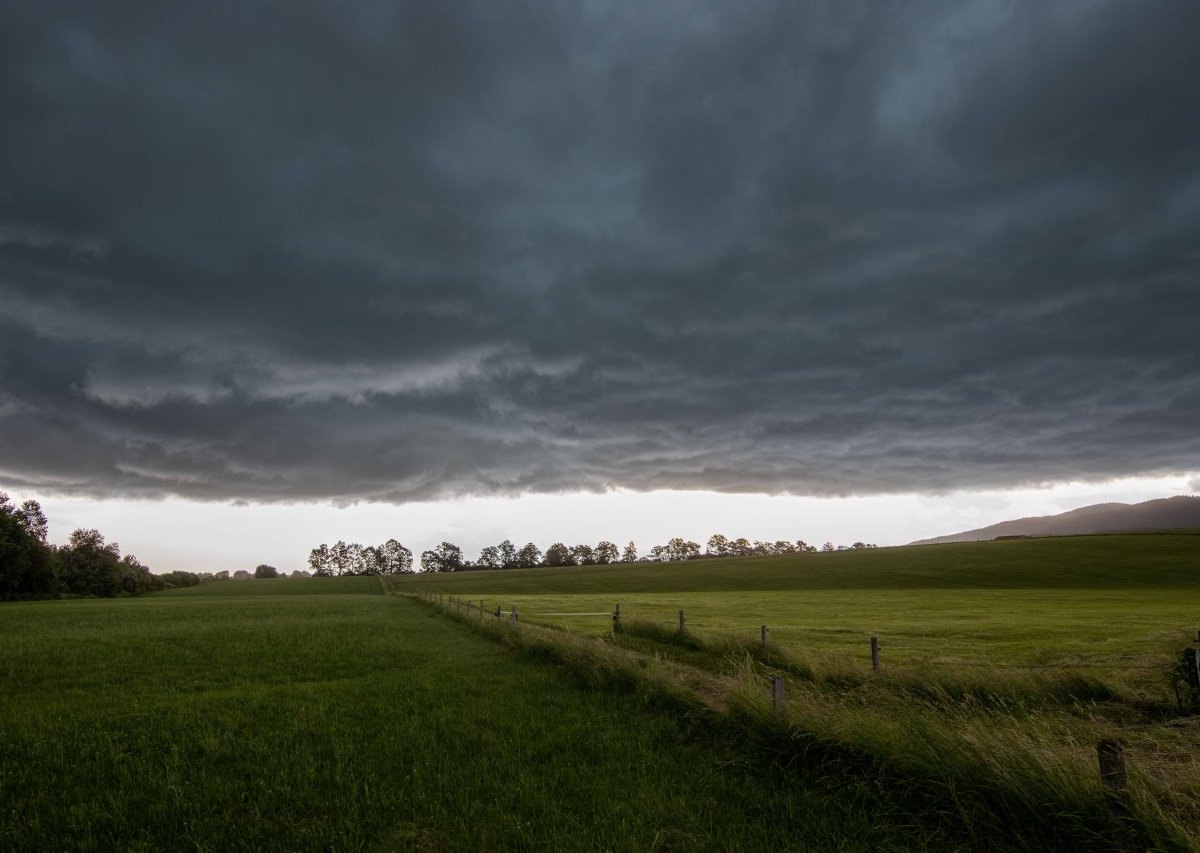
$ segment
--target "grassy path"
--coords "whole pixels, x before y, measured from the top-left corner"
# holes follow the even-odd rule
[[[909,849],[939,842],[925,830],[898,827],[904,821],[856,790],[806,790],[782,771],[757,768],[734,749],[697,738],[672,718],[639,707],[631,699],[576,688],[550,667],[516,659],[504,649],[408,600],[368,593],[360,578],[315,585],[228,584],[137,600],[7,604],[0,612],[0,832],[6,849],[391,850]]]

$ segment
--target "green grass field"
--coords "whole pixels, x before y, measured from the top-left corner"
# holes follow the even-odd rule
[[[682,608],[690,629],[756,636],[764,623],[778,642],[810,653],[868,659],[868,637],[879,636],[887,663],[906,665],[957,665],[1090,668],[1134,678],[1158,672],[1160,659],[1188,641],[1200,627],[1200,535],[1190,533],[1083,537],[894,548],[786,557],[483,572],[397,578],[390,581],[398,591],[432,591],[518,611],[524,620],[598,634],[611,630],[611,619],[604,615],[620,604],[623,616],[675,625]]]
[[[1089,537],[819,554],[788,558],[396,577],[227,581],[132,599],[10,603],[0,608],[0,844],[5,849],[571,850],[1192,849],[1200,835],[1199,717],[1176,712],[1164,670],[1200,626],[1200,535]],[[1095,771],[1095,743],[1111,736],[1123,740],[1130,763],[1130,826],[1112,822]],[[520,609],[520,624],[429,601],[431,593]],[[883,640],[884,672],[871,674],[866,641],[873,633]],[[772,706],[771,678],[783,677],[787,699]],[[621,603],[625,632],[609,634],[614,603]],[[761,623],[772,627],[770,650],[755,647]],[[688,634],[674,633],[679,609],[687,612]]]
[[[640,657],[648,671],[665,662],[718,678],[704,687],[699,677],[664,670],[658,680],[690,682],[707,703],[758,720],[753,731],[776,731],[779,749],[803,764],[812,741],[886,768],[907,785],[950,801],[968,825],[993,828],[1015,822],[1036,824],[1049,814],[1075,815],[1076,829],[1103,822],[1095,752],[1099,739],[1122,740],[1138,793],[1136,810],[1157,839],[1114,843],[1117,848],[1159,845],[1189,850],[1200,833],[1200,775],[1198,718],[1178,712],[1170,669],[1200,629],[1200,536],[1191,533],[1097,536],[884,549],[749,560],[720,560],[390,578],[386,586],[400,594],[482,601],[486,608],[518,609],[523,623],[592,637]],[[790,684],[785,711],[764,709],[767,684],[778,673]],[[881,639],[884,670],[871,673],[868,639]],[[613,637],[610,613],[620,603],[625,632]],[[759,649],[759,628],[770,627],[770,651]],[[687,635],[677,634],[679,610],[686,611]],[[585,653],[577,667],[594,666]]]
[[[526,661],[409,600],[381,595],[375,578],[226,582],[139,599],[7,604],[0,611],[0,844],[5,850],[398,850],[907,849],[940,837],[861,794],[780,778],[783,771],[749,761],[734,745],[698,736],[674,716],[609,693],[583,690],[553,668]]]

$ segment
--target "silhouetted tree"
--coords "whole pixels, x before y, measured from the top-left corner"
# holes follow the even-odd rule
[[[393,538],[379,546],[377,550],[380,565],[381,573],[386,574],[411,573],[413,569],[413,556],[411,551]]]
[[[590,545],[580,544],[570,548],[571,560],[574,565],[592,565],[596,563],[594,550]]]
[[[421,556],[422,570],[428,572],[452,572],[461,570],[464,566],[461,550],[458,546],[448,542],[443,542],[435,549],[423,552]]]
[[[103,597],[117,596],[122,590],[119,546],[116,542],[106,543],[104,537],[98,530],[81,528],[72,532],[67,545],[57,550],[55,561],[58,582],[66,592],[76,595]]]
[[[680,537],[673,537],[667,544],[664,549],[665,559],[672,561],[684,560],[689,559],[699,554],[699,545],[694,542],[686,540]]]
[[[634,563],[638,561],[638,553],[637,548],[634,542],[630,540],[625,547],[622,553],[621,561],[624,563]]]
[[[707,539],[706,548],[706,552],[711,555],[721,557],[729,556],[730,550],[730,543],[727,537],[721,534],[714,534]]]
[[[607,540],[603,540],[597,544],[594,554],[596,564],[610,564],[618,561],[620,554],[617,546],[613,543]]]
[[[516,557],[516,562],[518,566],[528,568],[536,567],[542,564],[543,557],[540,549],[533,543],[528,543],[521,548]]]
[[[569,548],[560,542],[556,542],[549,547],[546,551],[544,561],[546,566],[551,567],[557,567],[575,565]]]
[[[275,578],[279,577],[279,570],[275,567],[265,564],[259,564],[254,571],[254,578]]]
[[[481,568],[490,569],[498,569],[503,568],[504,564],[497,546],[486,546],[481,550],[480,555],[476,562]]]
[[[332,556],[329,548],[326,544],[322,544],[311,550],[308,560],[308,564],[314,576],[329,576],[333,574]]]
[[[27,501],[19,508],[13,506],[7,494],[0,492],[0,599],[46,597],[52,594],[54,587],[53,553],[46,543],[46,522],[36,501]]]
[[[343,540],[338,540],[330,549],[330,562],[332,573],[339,576],[353,572],[352,556],[349,546]]]
[[[353,575],[366,574],[366,567],[365,550],[361,544],[355,543],[346,544],[346,548],[348,567],[343,573]]]
[[[515,568],[526,564],[520,558],[518,551],[512,542],[506,539],[497,546],[498,555],[501,567],[506,568]]]

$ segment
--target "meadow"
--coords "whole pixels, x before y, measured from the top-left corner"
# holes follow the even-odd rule
[[[913,849],[939,839],[937,826],[915,829],[903,814],[854,791],[831,791],[824,783],[801,784],[779,769],[750,761],[737,744],[703,736],[673,713],[566,681],[558,669],[528,661],[405,598],[381,595],[377,578],[229,581],[132,599],[15,603],[0,608],[0,843],[5,850],[394,850]]]
[[[940,545],[759,559],[581,567],[540,575],[534,570],[388,579],[390,589],[435,603],[460,619],[476,613],[458,602],[482,600],[485,608],[517,609],[526,640],[507,630],[513,646],[531,645],[591,681],[639,681],[691,695],[693,700],[748,725],[748,738],[767,738],[767,749],[801,766],[818,754],[847,774],[881,775],[952,811],[978,837],[997,838],[1014,825],[1046,823],[1051,836],[1069,823],[1074,848],[1093,830],[1105,838],[1100,849],[1192,849],[1200,830],[1195,801],[1200,794],[1200,726],[1175,700],[1173,667],[1200,627],[1200,535],[1186,532]],[[1133,808],[1146,834],[1117,840],[1109,829],[1095,754],[1099,740],[1122,742],[1129,761]],[[553,637],[589,637],[610,649],[611,660]],[[873,673],[867,640],[879,636],[883,648],[881,672]],[[775,676],[784,680],[787,699],[773,705],[767,700]],[[610,612],[620,604],[623,632],[614,635]],[[623,670],[622,654],[638,657],[640,670]],[[1041,848],[1053,841],[1026,837],[1021,843]],[[770,626],[769,647],[762,648],[759,630]],[[678,611],[686,611],[686,632],[678,633]]]
[[[624,617],[675,626],[681,609],[691,630],[755,637],[765,623],[778,643],[817,655],[869,660],[868,637],[879,636],[885,660],[890,664],[1089,668],[1137,679],[1140,673],[1156,677],[1163,661],[1200,630],[1200,534],[1190,533],[1089,536],[876,549],[781,557],[579,567],[561,570],[530,569],[396,577],[388,581],[398,591],[427,591],[478,601],[490,609],[517,610],[522,620],[600,635],[612,629],[611,613],[618,604]]]
[[[1173,534],[945,545],[772,558],[401,576],[229,581],[126,599],[10,603],[0,607],[0,832],[6,849],[571,850],[1051,850],[1195,849],[1200,835],[1200,724],[1175,705],[1166,671],[1200,623],[1200,535]],[[1123,742],[1130,779],[1118,802],[1105,793],[1095,768],[1098,739]],[[883,640],[883,671],[872,672],[865,640],[874,634]],[[624,618],[617,634],[609,614],[618,602]],[[759,625],[772,629],[767,648],[760,643]],[[687,613],[687,631],[676,630],[679,609]]]

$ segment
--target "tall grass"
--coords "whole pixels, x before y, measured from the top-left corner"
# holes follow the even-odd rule
[[[1037,671],[1013,668],[985,668],[956,665],[924,666],[886,666],[881,674],[874,673],[863,662],[850,656],[799,651],[775,642],[729,634],[718,632],[680,632],[675,627],[645,619],[628,619],[613,642],[646,651],[659,647],[676,653],[682,659],[712,668],[739,666],[747,658],[769,669],[821,686],[844,689],[870,684],[940,706],[976,705],[1010,711],[1046,704],[1066,704],[1115,700],[1119,695],[1118,689],[1092,673],[1068,670]]]
[[[1112,698],[1106,685],[1072,675],[1036,676],[1009,674],[1000,686],[958,673],[928,681],[912,671],[878,678],[853,666],[822,666],[780,648],[761,649],[742,639],[684,634],[651,623],[629,622],[620,638],[591,637],[493,618],[459,606],[432,604],[521,653],[563,666],[578,680],[591,686],[618,690],[688,714],[716,728],[733,732],[779,763],[885,793],[889,801],[907,803],[918,821],[951,825],[974,846],[985,848],[1009,844],[1036,849],[1193,849],[1197,822],[1170,786],[1133,766],[1125,816],[1114,816],[1097,777],[1095,753],[1097,739],[1114,734],[1102,721],[1084,712],[1088,704]],[[768,689],[769,671],[786,673],[786,699],[777,708]],[[1200,773],[1191,773],[1189,787],[1200,781]],[[629,644],[630,637],[658,646]]]

